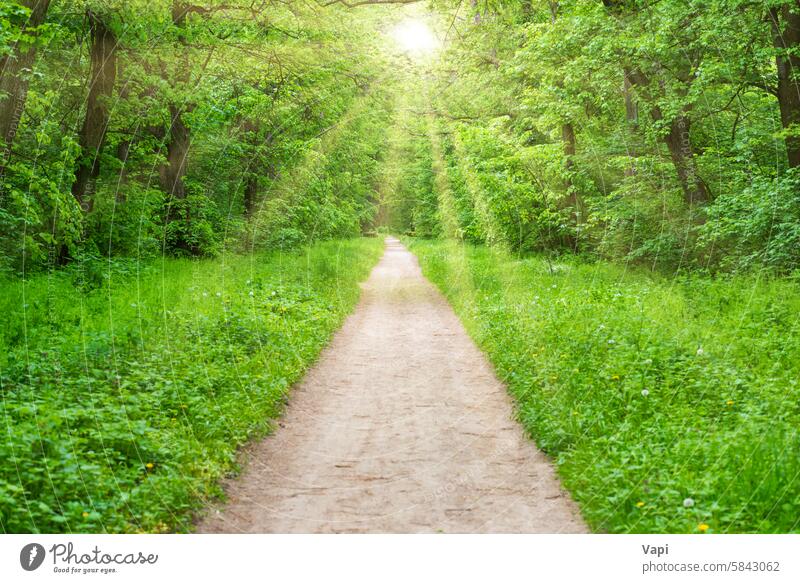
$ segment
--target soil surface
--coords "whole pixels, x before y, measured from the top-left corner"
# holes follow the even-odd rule
[[[561,488],[550,462],[525,435],[513,416],[512,401],[440,292],[423,277],[416,258],[397,240],[389,237],[385,254],[364,284],[360,304],[296,389],[274,434],[246,449],[246,468],[241,476],[226,483],[227,505],[212,509],[198,527],[199,532],[267,533],[317,532],[453,532],[576,533],[588,531],[569,495]]]

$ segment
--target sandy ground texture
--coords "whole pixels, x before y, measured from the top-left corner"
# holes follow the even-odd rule
[[[363,286],[361,302],[303,381],[294,389],[287,410],[275,433],[247,449],[244,474],[225,484],[229,503],[213,510],[198,525],[199,532],[265,533],[312,532],[459,532],[575,533],[588,531],[572,500],[561,488],[550,463],[514,420],[510,397],[439,291],[423,277],[416,258],[396,239],[388,238],[385,254]]]

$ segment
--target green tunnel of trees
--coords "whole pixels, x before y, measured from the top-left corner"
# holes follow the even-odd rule
[[[0,0],[0,312],[0,416],[5,420],[0,449],[0,532],[190,532],[196,514],[220,493],[219,480],[236,470],[236,448],[268,430],[290,391],[359,299],[359,285],[383,251],[375,233],[404,234],[429,278],[440,287],[515,396],[523,426],[553,460],[594,530],[616,532],[785,532],[798,530],[797,450],[798,272],[800,265],[800,0]],[[421,30],[433,38],[406,39],[397,31]]]
[[[794,0],[658,2],[630,0],[504,2],[497,0],[410,2],[217,2],[81,0],[6,0],[0,7],[0,265],[5,272],[64,265],[84,258],[169,255],[213,256],[223,250],[295,246],[315,239],[352,236],[382,226],[420,236],[445,235],[522,250],[574,251],[665,268],[794,270],[800,258],[800,183],[800,93],[796,76],[800,58],[800,6]],[[391,26],[409,16],[426,20],[442,46],[432,55],[411,55],[391,50]]]

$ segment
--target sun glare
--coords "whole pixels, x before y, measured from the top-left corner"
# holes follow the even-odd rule
[[[407,19],[397,24],[392,31],[392,36],[401,50],[407,53],[417,54],[421,55],[430,53],[439,47],[439,41],[431,30],[424,21],[415,19]]]

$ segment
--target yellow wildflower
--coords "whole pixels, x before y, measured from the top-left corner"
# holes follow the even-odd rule
[[[149,470],[149,469],[153,469],[154,465],[153,463],[149,462],[144,466]]]
[[[639,508],[641,508],[646,504],[642,501],[640,501],[636,503],[636,507]]]
[[[611,376],[611,380],[615,381],[619,381],[620,379],[620,375],[616,375],[616,374]]]
[[[89,513],[85,511],[82,513],[82,517],[85,518],[87,518],[89,515]]]
[[[731,406],[735,403],[734,402],[733,400],[729,400],[725,403],[729,406]]]
[[[700,523],[698,526],[698,530],[701,532],[705,532],[709,529],[709,525],[704,523]]]

